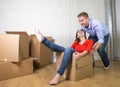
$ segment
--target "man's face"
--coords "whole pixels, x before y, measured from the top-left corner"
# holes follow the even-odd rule
[[[89,18],[82,16],[78,17],[78,18],[80,25],[84,27],[88,27],[89,25]]]

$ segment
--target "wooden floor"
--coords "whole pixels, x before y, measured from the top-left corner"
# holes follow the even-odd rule
[[[53,64],[46,66],[46,67],[39,70],[35,73],[34,74],[25,76],[12,79],[1,81],[0,82],[0,87],[116,87],[120,87],[120,61],[111,62],[111,66],[110,70],[103,70],[103,68],[101,62],[98,62],[97,60],[97,64],[94,70],[95,70],[95,74],[92,76],[88,78],[75,82],[66,80],[65,82],[65,80],[61,81],[58,85],[52,86],[51,86],[48,84],[49,80],[51,80],[55,74],[56,73],[55,70],[55,64]]]

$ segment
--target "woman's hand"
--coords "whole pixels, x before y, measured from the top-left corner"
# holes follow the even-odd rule
[[[78,59],[80,57],[80,53],[78,52],[74,52],[73,54],[73,58]]]

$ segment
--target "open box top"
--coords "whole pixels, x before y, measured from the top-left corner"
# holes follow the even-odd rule
[[[17,34],[24,35],[28,35],[27,32],[23,31],[4,31],[8,34]]]

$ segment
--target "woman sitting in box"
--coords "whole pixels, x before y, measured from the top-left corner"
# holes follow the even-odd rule
[[[82,30],[78,30],[76,33],[76,39],[73,43],[71,47],[65,48],[61,46],[55,44],[47,40],[39,31],[40,30],[36,30],[35,33],[36,36],[39,41],[40,42],[44,44],[46,46],[53,51],[58,52],[64,52],[64,56],[63,57],[62,62],[59,69],[58,69],[57,73],[54,77],[49,83],[50,85],[54,85],[58,83],[60,81],[60,77],[63,75],[66,68],[70,61],[71,61],[72,57],[73,54],[73,58],[76,58],[77,59],[81,57],[82,56],[84,56],[90,52],[92,48],[93,44],[93,40],[89,39],[86,39],[86,35],[85,34]]]

